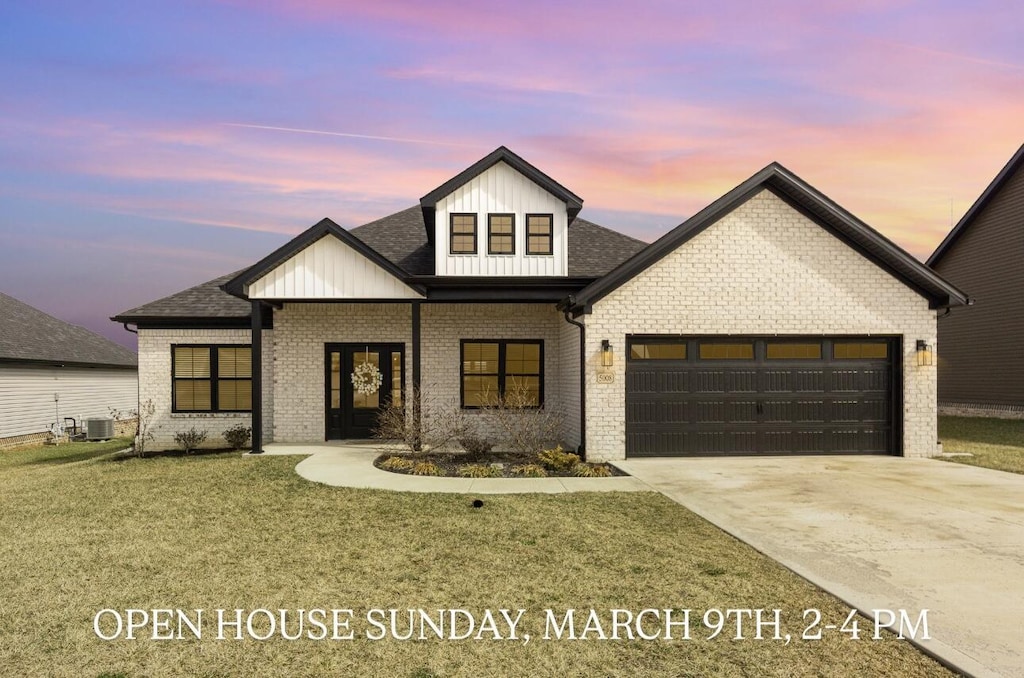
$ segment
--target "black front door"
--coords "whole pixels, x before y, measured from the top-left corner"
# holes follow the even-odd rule
[[[403,344],[326,344],[325,349],[325,403],[326,439],[371,438],[374,432],[381,409],[390,403],[401,406],[404,369]],[[379,370],[381,377],[380,387],[372,393],[360,392],[354,386],[352,376],[358,367],[365,363],[369,363]]]

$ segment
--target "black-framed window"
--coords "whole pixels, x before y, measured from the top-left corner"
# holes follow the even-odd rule
[[[252,375],[251,370],[251,347],[247,345],[171,345],[172,412],[251,412]]]
[[[544,363],[543,342],[539,340],[475,340],[461,340],[461,406],[468,409],[477,408],[496,403],[499,397],[526,407],[540,407],[543,403],[543,373]]]
[[[477,254],[477,215],[473,213],[451,213],[450,218],[450,254]]]
[[[553,214],[526,214],[526,255],[553,255]]]
[[[488,217],[488,254],[510,255],[515,253],[515,215],[508,213],[490,213]]]

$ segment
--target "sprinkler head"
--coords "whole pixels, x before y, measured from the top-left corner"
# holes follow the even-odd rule
[[[472,507],[475,508],[480,508],[483,506],[484,502],[480,499],[474,499],[472,503]]]

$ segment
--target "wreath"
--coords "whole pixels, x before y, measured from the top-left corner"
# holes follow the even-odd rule
[[[369,362],[364,362],[355,367],[354,371],[351,376],[352,383],[356,392],[363,395],[372,395],[378,391],[383,381],[383,376],[377,366]]]

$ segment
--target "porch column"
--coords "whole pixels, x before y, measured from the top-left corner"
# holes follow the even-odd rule
[[[261,301],[251,300],[251,383],[252,387],[251,400],[252,411],[251,418],[252,431],[251,438],[251,454],[263,454],[262,417],[262,345],[263,305]]]
[[[413,421],[417,451],[420,447],[421,431],[421,402],[420,398],[421,372],[421,303],[415,300],[411,304],[412,375],[413,389],[412,393]]]

